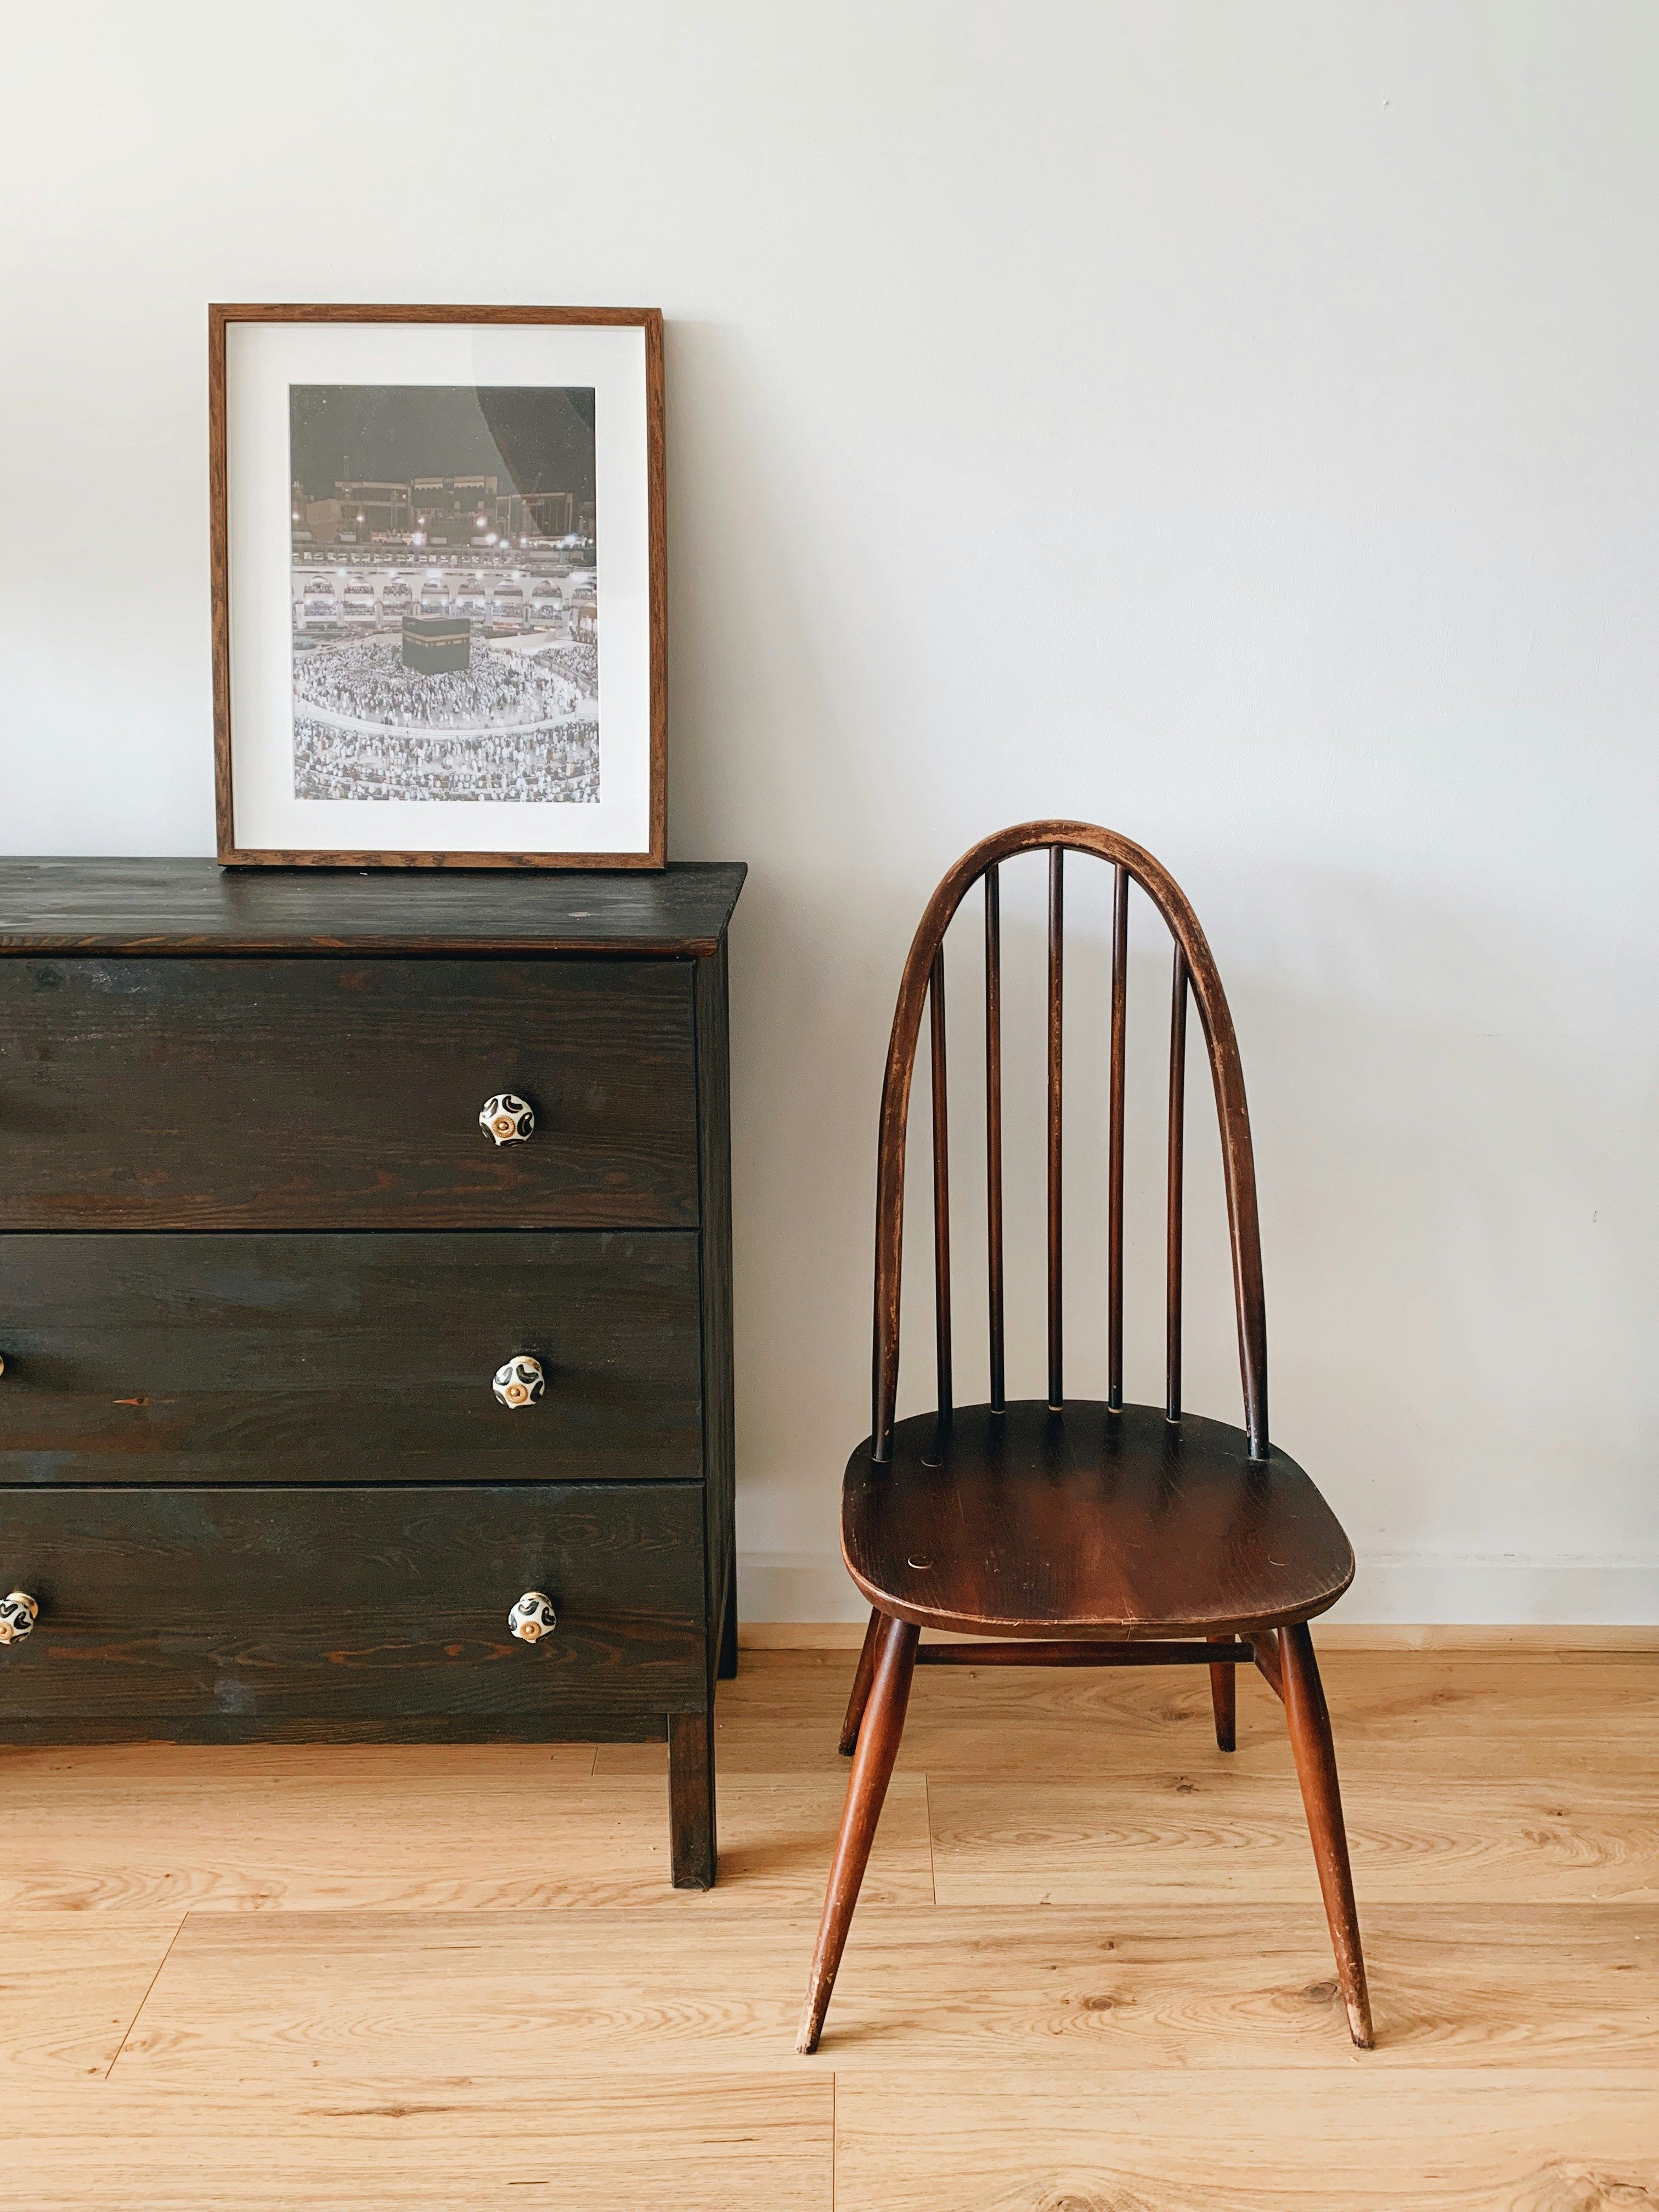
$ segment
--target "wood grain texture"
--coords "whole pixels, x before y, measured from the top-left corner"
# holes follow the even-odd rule
[[[931,1916],[866,1909],[857,1916],[821,2049],[838,2071],[988,2063],[1092,2081],[1119,2065],[1327,2072],[1336,2065],[1547,2064],[1600,2075],[1650,2073],[1659,2057],[1659,2018],[1651,1990],[1659,1909],[1647,1904],[1604,1907],[1381,1906],[1367,1911],[1366,1942],[1378,2040],[1375,2055],[1352,2054],[1322,1909],[1316,1895],[1305,1907],[1191,1904],[1009,1912],[939,1906]]]
[[[873,1606],[924,1627],[1008,1635],[1207,1636],[1318,1613],[1334,1602],[1352,1579],[1354,1554],[1339,1523],[1304,1470],[1276,1447],[1267,1460],[1251,1459],[1245,1431],[1191,1414],[1170,1424],[1162,1408],[1073,1400],[1061,1409],[1026,1399],[994,1415],[988,1406],[957,1409],[943,1437],[931,1413],[899,1422],[891,1431],[890,1462],[878,1465],[867,1439],[849,1459],[843,1485],[842,1551],[855,1583]]]
[[[1659,2014],[1651,1992],[1659,1906],[1382,1906],[1369,1912],[1366,1937],[1378,2039],[1373,2057],[1351,2057],[1322,1905],[1192,1905],[1007,1911],[878,1905],[868,1897],[854,1920],[821,2047],[826,2073],[984,2064],[1071,2080],[1077,2094],[1095,2094],[1118,2069],[1256,2070],[1261,2080],[1364,2063],[1399,2072],[1503,2063],[1645,2081],[1659,2066]],[[456,2075],[517,2081],[629,2068],[713,2075],[777,2063],[790,2070],[811,1912],[722,1908],[722,1884],[702,1898],[668,1893],[626,1911],[420,1913],[191,1913],[122,2048],[112,2079],[335,2081],[397,2072],[412,2084]]]
[[[8,1573],[40,1601],[40,1620],[27,1641],[4,1652],[0,1668],[0,1739],[33,1723],[94,1736],[100,1723],[145,1726],[159,1735],[278,1725],[287,1721],[459,1716],[561,1736],[577,1716],[645,1717],[707,1704],[708,1651],[699,1486],[567,1483],[462,1486],[13,1490],[0,1495],[0,1540]],[[559,1612],[556,1629],[532,1646],[511,1635],[507,1613],[525,1589],[545,1590]]]
[[[449,952],[706,957],[717,950],[747,873],[742,862],[673,863],[657,874],[370,874],[345,869],[228,874],[211,860],[173,858],[49,859],[0,857],[0,953],[214,955],[396,953],[427,957]]]
[[[939,1901],[959,1905],[1114,1902],[1213,1893],[1285,1900],[1315,1896],[1313,1866],[1288,1753],[1280,1751],[1274,1772],[1246,1773],[1205,1744],[1196,1725],[1190,1764],[1084,1785],[1021,1780],[989,1784],[929,1778]],[[1659,1901],[1659,1826],[1655,1820],[1656,1777],[1498,1775],[1421,1775],[1407,1788],[1401,1769],[1382,1772],[1350,1758],[1343,1776],[1348,1837],[1361,1901]]]
[[[0,1869],[0,1913],[161,1914],[172,1927],[184,1911],[416,1912],[636,1907],[670,1895],[665,1765],[661,1741],[654,1777],[594,1778],[592,1745],[329,1747],[64,1746],[0,1753],[0,1780],[13,1826]],[[720,1873],[708,1909],[795,1913],[811,1923],[841,1811],[844,1771],[827,1776],[720,1776]],[[920,1776],[896,1780],[866,1884],[873,1902],[927,1908],[933,1901],[925,1785]]]
[[[557,2205],[608,2212],[831,2212],[833,2087],[827,2081],[738,2076],[706,2082],[634,2073],[613,2080],[544,2081],[513,2090],[454,2077],[415,2091],[395,2072],[382,2080],[268,2096],[246,2083],[173,2092],[167,2085],[100,2084],[94,2092],[37,2092],[9,2117],[5,2143],[15,2172],[27,2175],[30,2212],[499,2212],[505,2207]]]
[[[216,820],[219,860],[228,866],[556,870],[662,869],[665,860],[666,724],[666,548],[663,325],[660,310],[500,307],[487,309],[433,306],[406,307],[323,303],[307,306],[215,304],[209,307],[209,469]],[[607,854],[536,852],[365,852],[258,850],[239,846],[235,822],[230,665],[231,658],[227,331],[231,325],[296,322],[638,326],[644,347],[646,518],[649,648],[649,799],[647,850]]]
[[[31,2100],[46,2085],[104,2081],[184,1920],[177,1909],[162,1912],[100,1914],[94,1922],[67,1915],[0,1916],[0,2107],[7,2116],[3,2140],[9,2151],[10,2124],[21,2101]]]
[[[9,2169],[47,2211],[305,2212],[338,2203],[398,2212],[543,2201],[732,2212],[812,2205],[843,2212],[1631,2212],[1659,2203],[1657,1899],[1560,1887],[1549,1837],[1528,1844],[1528,1812],[1565,1780],[1605,1808],[1659,1790],[1659,1666],[1653,1658],[1339,1650],[1325,1658],[1360,1883],[1380,2046],[1363,2059],[1346,2040],[1280,1709],[1258,1679],[1243,1681],[1237,1757],[1215,1751],[1206,1674],[942,1670],[920,1675],[820,2057],[793,2057],[795,2011],[847,1769],[834,1747],[857,1654],[754,1651],[720,1698],[721,1881],[704,1896],[667,1889],[664,1745],[601,1747],[596,1764],[655,1756],[649,1775],[586,1778],[588,1749],[101,1749],[0,1753],[8,1842],[0,1872],[0,2066]],[[1135,1864],[1177,1860],[1189,1884],[1054,1905],[931,1903],[927,1803],[944,1844],[964,1800],[1022,1778],[1036,1850],[1068,1790],[1089,1796],[1077,1856],[1124,1857],[1098,1825],[1115,1799],[1138,1822],[1137,1774],[1159,1802],[1132,1842]],[[1514,1816],[1501,1863],[1477,1853],[1458,1875],[1413,1815],[1436,1804],[1474,1836]],[[1197,1803],[1192,1831],[1169,1825],[1169,1808]]]
[[[0,1238],[0,1482],[21,1485],[546,1480],[698,1481],[703,1467],[698,1251],[694,1234],[414,1233],[380,1235],[16,1235]],[[547,1376],[540,1403],[509,1411],[493,1395],[495,1371],[516,1352],[534,1352]],[[11,1521],[7,1493],[0,1489],[0,1553]]]
[[[0,1230],[691,1226],[699,1217],[690,962],[133,959],[0,959],[0,1124],[7,1139]],[[535,1108],[538,1126],[529,1141],[497,1146],[478,1124],[486,1099],[515,1091]]]
[[[1293,2098],[1265,2097],[1259,2075],[1205,2075],[1201,2087],[1156,2074],[1115,2075],[1106,2098],[978,2069],[951,2075],[907,2071],[892,2081],[863,2072],[837,2085],[836,2212],[1638,2212],[1659,2203],[1659,2150],[1650,2099],[1642,2086],[1568,2084],[1548,2070],[1414,2075],[1404,2107],[1399,2082],[1352,2069],[1327,2080],[1299,2075]]]
[[[1651,1658],[1564,1664],[1553,1656],[1419,1654],[1341,1650],[1321,1654],[1334,1726],[1341,1732],[1344,1783],[1363,1825],[1379,1793],[1475,1782],[1547,1791],[1559,1778],[1575,1775],[1645,1789],[1659,1802],[1659,1662]],[[1239,1683],[1237,1752],[1223,1759],[1213,1750],[1210,1692],[1201,1670],[1035,1670],[920,1668],[912,1690],[897,1769],[946,1782],[997,1788],[1023,1781],[1132,1787],[1135,1802],[1153,1802],[1176,1776],[1194,1781],[1201,1796],[1247,1778],[1295,1792],[1283,1711],[1261,1679],[1246,1674]],[[842,1650],[749,1650],[738,1680],[722,1690],[715,1715],[722,1771],[846,1772],[835,1748],[858,1657],[855,1641]],[[601,1747],[600,1771],[661,1763],[661,1745]],[[1588,1698],[1595,1698],[1595,1729],[1583,1723]]]

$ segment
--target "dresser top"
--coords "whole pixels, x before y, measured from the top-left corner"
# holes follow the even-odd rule
[[[743,863],[677,863],[660,872],[556,872],[549,871],[222,870],[212,860],[189,859],[0,859],[0,953],[436,953],[473,951],[705,956],[717,950],[747,872]]]

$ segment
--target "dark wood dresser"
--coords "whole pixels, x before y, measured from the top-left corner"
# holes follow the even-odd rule
[[[223,872],[209,861],[0,861],[0,1741],[668,1738],[673,1881],[697,1888],[714,1881],[713,1683],[736,1668],[726,927],[745,873],[739,865],[676,866],[659,874]]]

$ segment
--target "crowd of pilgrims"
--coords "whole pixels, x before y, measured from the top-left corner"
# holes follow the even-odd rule
[[[294,792],[297,799],[486,801],[593,804],[599,799],[599,725],[596,720],[562,724],[556,730],[456,736],[356,731],[295,715],[294,728]]]
[[[399,645],[380,641],[326,649],[296,659],[294,673],[296,704],[393,727],[462,727],[481,724],[523,726],[566,715],[597,691],[597,648],[575,645],[534,656],[476,650],[471,665],[465,670],[422,673],[404,666]]]
[[[599,653],[596,643],[580,642],[562,646],[536,656],[539,665],[552,668],[573,684],[580,699],[597,699],[599,686]]]

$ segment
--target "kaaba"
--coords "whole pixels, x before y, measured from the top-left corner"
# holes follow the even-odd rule
[[[425,674],[466,671],[470,667],[471,622],[466,617],[405,616],[402,621],[402,665],[411,672]]]

